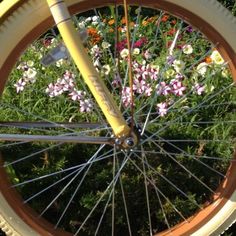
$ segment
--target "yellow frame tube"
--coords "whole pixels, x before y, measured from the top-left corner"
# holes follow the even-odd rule
[[[78,33],[73,25],[67,6],[63,0],[47,0],[49,6],[59,31],[68,50],[71,56],[75,62],[81,74],[93,95],[95,99],[100,107],[108,122],[111,126],[116,137],[127,136],[130,134],[130,128],[127,124],[118,107],[115,103],[113,99],[106,86],[100,77],[93,64],[91,60],[85,50]]]

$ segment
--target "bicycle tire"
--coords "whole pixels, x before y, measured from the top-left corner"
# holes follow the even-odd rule
[[[2,89],[15,62],[15,58],[19,57],[24,48],[37,36],[42,34],[49,26],[54,25],[49,10],[45,1],[37,0],[17,0],[6,3],[6,1],[0,4],[0,44],[5,46],[0,49],[1,54],[0,63],[0,70],[1,78],[0,85]],[[184,0],[164,0],[158,1],[152,0],[144,1],[138,0],[128,1],[132,4],[138,3],[162,9],[182,18],[201,30],[209,39],[218,45],[218,49],[223,56],[229,63],[233,78],[236,82],[236,19],[223,7],[216,0],[196,0],[192,1]],[[167,231],[160,234],[161,235],[219,235],[234,223],[236,218],[236,164],[232,164],[228,172],[229,179],[227,178],[221,188],[227,184],[227,191],[217,198],[214,202],[199,213],[195,223],[190,226],[185,223],[176,226],[172,229],[171,234]],[[22,204],[19,198],[15,198],[17,194],[13,189],[9,190],[6,179],[6,175],[1,170],[1,176],[0,181],[1,185],[0,202],[0,226],[7,235],[21,236],[34,235],[71,235],[62,231],[53,229],[49,223],[41,219],[33,212]],[[113,3],[113,1],[105,0],[94,0],[91,7],[91,2],[86,0],[68,0],[67,3],[72,14],[79,9],[88,9]]]

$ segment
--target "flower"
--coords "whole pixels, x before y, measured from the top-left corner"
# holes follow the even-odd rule
[[[171,87],[172,85],[172,93],[176,95],[177,96],[182,96],[184,91],[186,90],[186,88],[183,84],[182,81],[181,81],[177,79],[172,79],[170,82]]]
[[[54,86],[51,82],[46,89],[46,93],[51,97],[54,97],[55,95],[55,91]]]
[[[17,93],[18,93],[24,90],[24,88],[26,84],[26,81],[25,83],[24,79],[21,78],[21,79],[17,81],[18,82],[13,85],[17,88],[16,89]]]
[[[121,95],[122,101],[125,107],[128,107],[131,103],[131,88],[129,87],[124,87],[122,91],[122,97]]]
[[[100,57],[102,53],[101,49],[97,46],[99,45],[94,45],[90,50],[91,55],[95,57]]]
[[[183,53],[187,55],[192,54],[193,50],[192,46],[189,44],[185,45],[183,47]]]
[[[105,41],[103,41],[102,44],[102,48],[104,49],[108,49],[111,45],[111,44]]]
[[[212,59],[213,63],[220,65],[224,63],[224,59],[221,57],[220,53],[216,50],[214,50],[211,55],[210,58]]]
[[[162,117],[166,115],[168,110],[167,105],[167,103],[166,102],[162,102],[158,104],[157,103],[157,107],[159,115]]]
[[[167,69],[169,70],[165,71],[165,77],[168,79],[172,77],[174,77],[175,73],[176,72],[172,69]]]
[[[159,83],[156,88],[156,91],[158,95],[163,95],[165,96],[171,93],[172,89],[163,81]]]
[[[148,41],[146,37],[143,37],[141,38],[134,43],[134,49],[135,47],[139,48],[146,44]]]
[[[89,36],[92,44],[95,45],[99,42],[101,41],[101,37],[97,30],[98,29],[96,29],[92,27],[87,29],[87,33]]]
[[[27,61],[26,63],[28,67],[33,67],[34,63],[32,60]]]
[[[121,59],[122,58],[126,58],[129,54],[129,50],[125,48],[120,52]]]
[[[112,25],[116,22],[114,21],[116,20],[112,19],[108,21],[108,25]]]
[[[150,50],[146,50],[144,53],[144,58],[147,60],[152,58],[152,54],[148,51]]]
[[[134,48],[133,50],[133,54],[136,55],[140,54],[140,49],[138,48]]]
[[[115,88],[119,88],[121,86],[122,82],[121,78],[120,78],[119,74],[117,74],[112,82],[112,86]]]
[[[108,64],[103,66],[102,67],[102,73],[106,74],[104,75],[109,75],[109,74],[111,70],[110,65]]]
[[[86,22],[84,21],[81,22],[80,21],[78,25],[80,29],[84,29],[86,26]]]
[[[91,112],[93,107],[92,101],[89,99],[84,99],[86,100],[81,100],[80,103],[80,111],[83,112]]]
[[[203,62],[199,64],[196,69],[199,74],[203,76],[204,76],[207,71],[208,64],[205,62]]]
[[[144,93],[146,89],[147,88],[146,83],[144,80],[140,79],[135,79],[134,82],[133,86],[133,90],[140,94]]]
[[[82,98],[83,100],[86,94],[84,91],[82,91],[74,89],[69,95],[73,101],[80,101]]]
[[[184,69],[185,67],[185,63],[183,61],[179,60],[174,60],[173,64],[172,64],[174,68],[177,73],[181,73]]]
[[[91,17],[87,17],[85,20],[86,23],[88,23],[93,19]]]
[[[93,16],[92,19],[93,22],[96,22],[100,20],[99,16]]]
[[[37,80],[36,79],[37,72],[35,68],[28,68],[23,74],[23,76],[26,82],[30,82],[33,83]]]
[[[199,95],[201,95],[205,90],[205,86],[201,86],[199,83],[195,83],[194,88],[195,93]]]
[[[169,15],[164,15],[161,19],[162,22],[166,22],[169,18]]]
[[[208,64],[212,63],[212,60],[210,56],[208,56],[205,58],[205,62]]]

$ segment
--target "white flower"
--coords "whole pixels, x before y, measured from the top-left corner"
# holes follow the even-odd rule
[[[107,64],[108,65],[104,65],[102,68],[102,72],[106,75],[110,75],[109,74],[111,70],[110,66]]]
[[[92,19],[92,21],[96,22],[94,21],[99,21],[99,16],[93,16]]]
[[[230,74],[229,73],[228,69],[226,68],[224,68],[221,73],[224,78],[228,78]]]
[[[189,44],[185,45],[183,47],[183,53],[188,55],[191,54],[192,54],[193,50],[192,46]]]
[[[98,25],[99,22],[95,21],[93,21],[92,24],[94,26]],[[99,33],[99,32],[98,31],[98,33]]]
[[[199,74],[203,76],[204,76],[207,70],[208,64],[205,62],[203,62],[199,64],[196,69]]]
[[[129,54],[129,50],[125,48],[120,52],[120,56],[123,58],[126,58]]]
[[[28,70],[26,70],[23,74],[23,76],[26,82],[29,82],[34,83],[36,80],[37,70],[36,72],[35,68],[28,68]]]
[[[94,62],[95,63],[93,63],[95,67],[101,67],[101,64],[98,57]]]
[[[14,85],[16,88],[17,93],[18,93],[24,90],[24,85],[25,87],[26,83],[23,79],[21,79],[15,84]]]
[[[56,61],[56,66],[59,67],[61,67],[64,63],[65,65],[65,60],[63,59],[59,59],[61,60]]]
[[[168,69],[170,70],[165,71],[165,77],[168,79],[174,77],[175,73],[176,72],[172,69]]]
[[[102,44],[102,48],[104,49],[108,49],[111,45],[111,44],[105,41],[103,41]]]
[[[101,50],[98,46],[97,44],[93,46],[90,51],[93,56],[96,57],[100,57],[101,55]]]
[[[26,61],[28,62],[26,63],[28,67],[33,67],[34,63],[32,60],[28,60],[30,61]]]
[[[78,24],[79,28],[84,29],[86,27],[86,23],[83,21]]]
[[[85,22],[88,23],[93,19],[90,17],[89,17],[85,19]]]
[[[140,54],[140,49],[138,48],[134,48],[133,50],[133,54],[136,55]]]
[[[89,99],[84,99],[86,100],[81,100],[80,103],[80,111],[83,112],[91,112],[93,107],[92,101]]]
[[[184,69],[185,67],[185,63],[183,61],[179,60],[174,60],[173,64],[172,64],[174,68],[177,73],[181,73]]]
[[[224,63],[224,59],[221,57],[220,53],[216,50],[214,50],[211,55],[210,57],[214,63],[220,65]]]

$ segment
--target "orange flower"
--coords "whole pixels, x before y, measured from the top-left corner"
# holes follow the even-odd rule
[[[114,29],[110,28],[109,31],[111,33],[115,32],[114,31]]]
[[[212,61],[211,57],[209,56],[208,55],[205,59],[205,62],[208,64],[210,64]]]
[[[89,28],[88,27],[87,32],[90,38],[91,42],[91,43],[95,45],[96,44],[100,41],[101,41],[101,37],[98,33],[97,29],[93,28]]]
[[[148,25],[148,21],[144,20],[143,19],[142,24],[143,26],[147,26]]]
[[[130,22],[130,27],[134,27],[135,23],[134,22]]]
[[[126,24],[126,20],[125,17],[122,17],[121,22],[122,24]]]
[[[172,20],[171,22],[174,26],[176,24],[176,20]]]
[[[113,25],[115,22],[115,20],[113,19],[109,20],[108,23],[109,25]]]
[[[167,32],[167,35],[171,35],[170,36],[175,34],[176,30],[173,28],[171,29]]]
[[[162,22],[166,22],[169,18],[169,15],[164,15],[161,20]]]
[[[153,23],[156,19],[156,17],[151,17],[147,19],[147,21]]]

